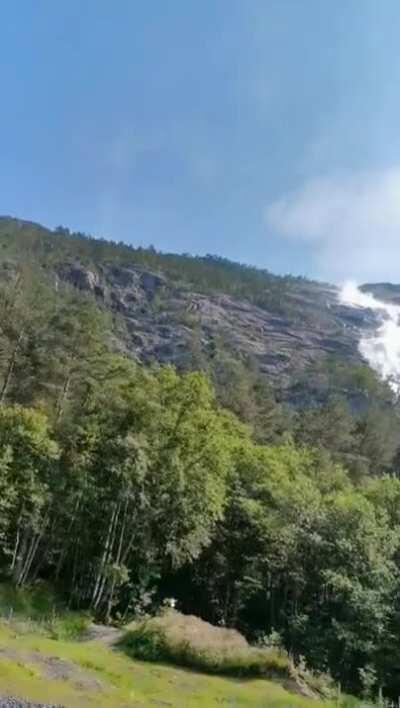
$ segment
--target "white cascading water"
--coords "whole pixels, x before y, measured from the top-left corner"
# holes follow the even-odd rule
[[[340,295],[340,302],[354,307],[371,309],[376,312],[380,323],[376,331],[370,335],[364,335],[359,342],[359,351],[377,373],[388,382],[394,392],[399,396],[400,390],[400,306],[380,301],[372,295],[361,291],[355,283],[349,282],[343,286]]]

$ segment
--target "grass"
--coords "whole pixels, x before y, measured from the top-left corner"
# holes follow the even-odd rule
[[[28,697],[32,700],[58,702],[69,708],[127,708],[131,706],[173,706],[177,708],[206,708],[223,705],[239,707],[292,708],[335,708],[336,702],[315,701],[288,693],[282,686],[269,681],[260,679],[240,680],[207,675],[169,666],[135,661],[96,642],[57,641],[33,634],[17,635],[8,627],[0,626],[0,654],[3,650],[26,656],[32,654],[44,657],[56,657],[72,663],[100,681],[103,687],[101,691],[84,690],[70,681],[45,678],[31,662],[5,658],[0,658],[0,694]],[[342,703],[342,708],[359,707],[359,703]]]
[[[0,585],[0,613],[6,619],[0,620],[0,695],[11,695],[39,702],[57,703],[69,708],[117,708],[167,706],[178,708],[211,708],[223,705],[240,708],[324,708],[360,708],[361,704],[355,700],[343,698],[339,704],[335,701],[312,700],[289,692],[281,684],[262,678],[243,678],[249,668],[242,669],[243,657],[248,655],[249,648],[243,637],[234,631],[217,629],[208,624],[205,632],[204,623],[196,618],[175,617],[176,638],[188,631],[195,644],[197,655],[209,651],[213,657],[206,670],[229,673],[233,665],[242,678],[234,678],[200,672],[159,662],[145,662],[128,656],[125,644],[123,650],[110,648],[97,641],[83,641],[80,631],[87,618],[64,610],[47,587],[39,586],[33,590],[14,591],[10,586]],[[286,676],[285,662],[281,665],[281,656],[272,657],[273,671]],[[220,658],[214,659],[221,652],[224,657],[225,669],[221,667]],[[168,622],[173,633],[173,618],[170,614]],[[258,665],[258,652],[253,661]],[[12,607],[12,621],[8,620]],[[229,665],[228,655],[233,664]]]
[[[90,617],[83,613],[68,611],[50,587],[46,584],[40,583],[28,588],[16,588],[12,585],[7,583],[0,583],[0,617],[11,622],[18,627],[19,632],[34,632],[49,635],[56,639],[78,639],[87,628],[90,622]]]

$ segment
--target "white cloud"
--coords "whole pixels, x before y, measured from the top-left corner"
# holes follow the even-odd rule
[[[316,275],[332,280],[355,278],[359,280],[394,280],[400,283],[400,166],[373,172],[348,173],[321,177],[307,183],[297,190],[268,205],[266,211],[267,224],[274,234],[308,248],[311,252]]]

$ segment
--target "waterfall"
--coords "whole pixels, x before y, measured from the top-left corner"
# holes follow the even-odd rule
[[[372,309],[377,315],[379,324],[373,333],[363,335],[359,343],[359,351],[381,378],[387,381],[396,394],[400,393],[400,306],[381,301],[372,295],[361,291],[355,283],[348,282],[343,287],[340,293],[340,301],[344,304],[354,307]]]

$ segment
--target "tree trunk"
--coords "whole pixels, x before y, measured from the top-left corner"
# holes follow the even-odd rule
[[[116,565],[119,565],[121,559],[123,542],[125,534],[127,514],[129,502],[127,498],[125,504],[122,523],[116,559],[115,561]],[[110,619],[113,603],[116,580],[115,575],[112,580],[108,598],[106,617],[107,623]]]
[[[22,511],[18,520],[17,525],[16,538],[14,548],[12,561],[11,566],[11,571],[14,571],[17,559],[18,550],[20,542],[20,534],[22,518],[23,513]]]
[[[0,406],[4,403],[7,393],[13,374],[17,357],[20,347],[24,333],[24,330],[22,329],[19,334],[10,357],[7,368],[3,384],[0,391]]]
[[[17,584],[23,568],[25,560],[25,556],[27,548],[28,540],[28,530],[29,529],[25,528],[22,535],[22,539],[19,545],[19,551],[17,552],[13,570],[13,581]]]
[[[17,585],[21,587],[25,584],[28,578],[31,567],[39,546],[40,542],[42,538],[42,533],[33,534],[33,535],[28,554],[21,574],[18,580]]]
[[[97,609],[102,601],[103,597],[107,584],[107,577],[105,573],[105,566],[109,563],[112,558],[112,553],[114,546],[120,509],[120,505],[118,505],[116,512],[114,526],[113,525],[112,536],[109,545],[107,556],[104,564],[101,583],[97,599],[95,605],[95,609]]]
[[[68,526],[66,535],[67,537],[67,541],[61,548],[61,549],[55,572],[55,580],[58,581],[61,570],[66,556],[69,548],[71,545],[71,534],[77,518],[81,500],[80,494],[76,502],[75,508]]]
[[[99,595],[101,587],[101,582],[103,578],[103,572],[108,559],[112,536],[117,514],[118,505],[116,505],[112,513],[108,529],[102,557],[96,579],[92,597],[92,606],[96,609],[99,603]]]
[[[33,534],[30,541],[29,546],[28,541],[25,547],[25,551],[27,546],[28,546],[27,551],[23,556],[20,571],[16,582],[17,586],[22,586],[25,573],[27,567],[32,553],[34,548],[35,542],[35,534]]]
[[[70,371],[64,382],[61,394],[58,400],[57,405],[56,417],[56,421],[59,422],[63,414],[65,405],[68,395],[72,377]]]

